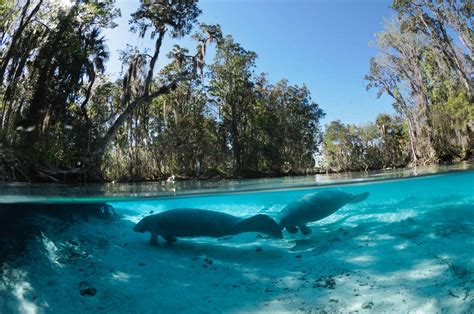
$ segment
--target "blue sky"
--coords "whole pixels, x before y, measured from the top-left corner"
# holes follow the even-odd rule
[[[374,38],[374,33],[382,30],[384,19],[391,16],[390,0],[200,0],[199,4],[203,12],[198,21],[210,24],[220,23],[224,34],[231,34],[245,49],[254,51],[258,54],[257,73],[262,72],[268,73],[271,83],[283,78],[289,79],[290,84],[306,84],[311,92],[313,100],[319,104],[327,114],[322,124],[339,119],[343,122],[361,124],[371,121],[381,112],[393,113],[389,97],[376,98],[375,91],[366,92],[364,76],[368,71],[370,58],[376,54],[376,50],[368,45]],[[126,44],[136,45],[140,47],[154,47],[149,40],[139,40],[137,35],[129,32],[128,22],[130,15],[138,6],[139,0],[120,0],[116,3],[122,11],[122,17],[117,19],[118,27],[105,32],[111,56],[107,69],[113,75],[117,75],[120,70],[117,50],[125,48]],[[188,38],[177,42],[167,38],[159,65],[166,64],[165,53],[176,43],[194,50],[194,45]]]

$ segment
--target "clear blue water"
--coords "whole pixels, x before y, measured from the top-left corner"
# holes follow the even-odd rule
[[[325,190],[336,189],[357,194],[369,191],[370,195],[366,202],[360,204],[346,205],[341,212],[346,213],[351,211],[376,213],[383,208],[385,212],[401,210],[414,205],[418,207],[437,207],[443,203],[456,204],[473,204],[474,192],[474,171],[466,171],[461,173],[443,174],[406,179],[391,180],[376,182],[366,182],[332,186],[320,186],[295,189],[281,189],[274,191],[259,190],[252,192],[237,192],[225,194],[208,194],[197,196],[172,197],[154,200],[152,199],[122,202],[109,202],[112,206],[131,210],[140,213],[146,213],[152,210],[156,212],[174,208],[200,208],[221,211],[236,215],[251,215],[257,213],[277,213],[290,202],[307,194]]]
[[[449,167],[387,171],[374,173],[242,181],[206,182],[182,182],[155,184],[90,186],[84,187],[2,185],[1,203],[8,204],[16,202],[70,203],[105,202],[114,207],[120,217],[112,221],[93,220],[45,230],[30,246],[25,258],[4,267],[0,283],[0,313],[115,312],[119,313],[182,312],[216,313],[225,312],[367,312],[472,313],[474,308],[474,172],[472,165],[464,163]],[[207,238],[179,239],[177,243],[152,248],[148,243],[148,236],[131,231],[134,223],[146,215],[174,208],[199,208],[220,211],[239,216],[250,216],[262,212],[274,218],[290,202],[306,194],[335,188],[354,193],[370,192],[369,198],[361,203],[347,205],[323,220],[309,224],[312,230],[310,235],[284,233],[284,239],[270,239],[250,233],[219,239]],[[98,290],[94,296],[79,295],[79,284],[84,281]]]

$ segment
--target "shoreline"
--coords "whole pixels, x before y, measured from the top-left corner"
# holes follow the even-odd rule
[[[69,203],[88,204],[138,201],[151,201],[155,199],[168,200],[176,198],[185,198],[256,193],[263,192],[267,193],[294,190],[320,189],[364,186],[366,184],[388,184],[402,181],[421,180],[439,176],[468,174],[474,171],[474,163],[468,163],[458,163],[453,166],[420,168],[416,170],[388,170],[369,174],[363,173],[354,173],[350,175],[332,176],[334,175],[314,177],[310,176],[294,177],[287,177],[280,179],[231,180],[199,181],[152,182],[148,183],[128,184],[117,183],[80,185],[12,183],[0,183],[0,192],[4,195],[0,202],[0,213],[4,209],[17,203],[40,204],[64,204]]]
[[[419,165],[406,164],[385,168],[363,169],[353,169],[345,171],[336,171],[328,170],[324,171],[316,168],[314,171],[298,172],[247,172],[247,174],[238,175],[234,175],[222,172],[217,174],[205,176],[205,175],[188,176],[176,174],[167,174],[158,179],[152,179],[150,180],[142,178],[137,179],[129,178],[113,180],[93,178],[92,180],[87,179],[88,173],[83,169],[79,168],[61,169],[63,170],[26,167],[21,161],[23,159],[13,158],[15,162],[11,167],[13,170],[8,171],[0,166],[0,183],[34,183],[32,184],[53,183],[71,185],[101,184],[114,183],[154,183],[171,181],[174,182],[186,182],[193,181],[204,182],[208,181],[241,180],[266,179],[291,177],[295,178],[314,175],[348,175],[356,173],[362,173],[381,172],[389,170],[409,170],[418,167],[441,166],[439,167],[454,165],[465,162],[470,163],[474,162],[474,158],[470,158],[466,160],[456,160],[449,162],[435,162]],[[16,180],[19,176],[23,180]],[[3,167],[7,166],[6,163]]]

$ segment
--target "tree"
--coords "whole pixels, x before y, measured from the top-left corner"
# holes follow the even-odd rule
[[[407,156],[409,155],[409,151],[407,148],[407,139],[404,130],[404,125],[400,118],[394,117],[387,114],[381,114],[377,116],[375,123],[378,133],[380,137],[379,144],[382,164],[382,168],[404,166],[407,162]]]
[[[464,87],[469,97],[472,97],[472,83],[469,74],[469,67],[472,67],[473,40],[472,37],[472,18],[473,6],[471,1],[451,0],[446,1],[424,0],[394,0],[392,6],[403,20],[402,29],[411,32],[421,33],[429,37],[434,48],[440,54],[441,58],[447,66],[455,70],[459,79]],[[458,33],[462,43],[467,47],[471,56],[469,60],[462,60],[466,57],[457,48],[449,34],[450,28]]]
[[[408,127],[408,132],[410,141],[411,159],[413,164],[417,164],[420,157],[420,154],[418,144],[417,129],[415,128],[417,116],[416,115],[416,108],[413,107],[409,100],[409,95],[406,95],[401,85],[401,78],[396,72],[392,70],[391,62],[384,57],[380,57],[376,58],[372,58],[370,66],[370,73],[365,77],[369,82],[367,88],[377,88],[377,96],[380,97],[383,93],[387,93],[394,101],[393,105],[396,110],[405,117]]]
[[[287,80],[281,80],[271,89],[270,107],[270,111],[274,111],[277,115],[277,123],[272,127],[280,130],[276,140],[281,146],[279,151],[282,159],[286,164],[285,166],[290,173],[298,173],[314,168],[314,154],[318,152],[318,147],[321,141],[321,134],[319,126],[319,122],[325,115],[323,111],[318,104],[312,101],[309,91],[306,86],[289,86]]]
[[[2,115],[2,126],[6,129],[5,134],[7,142],[20,144],[25,154],[31,156],[32,162],[47,162],[53,155],[56,160],[67,161],[82,149],[75,150],[71,138],[70,126],[78,115],[85,114],[86,110],[76,110],[86,107],[96,75],[103,72],[108,55],[101,32],[102,27],[114,27],[113,18],[119,13],[114,8],[114,2],[110,0],[101,2],[89,1],[78,1],[66,7],[51,3],[27,1],[16,17],[18,28],[12,30],[6,35],[8,48],[4,50],[1,61],[2,82],[5,87]],[[64,135],[68,140],[61,139]]]
[[[210,93],[215,98],[215,102],[219,109],[219,119],[221,119],[222,144],[222,148],[229,147],[232,153],[233,158],[234,172],[238,175],[247,165],[245,160],[243,143],[246,137],[246,128],[248,125],[248,116],[251,115],[252,106],[255,98],[252,79],[253,69],[257,55],[253,52],[246,50],[236,43],[231,36],[226,36],[218,46],[214,63],[211,67],[212,71],[210,85]]]
[[[167,94],[177,88],[178,83],[184,80],[188,80],[197,75],[199,61],[203,60],[206,45],[220,36],[220,27],[203,25],[207,36],[199,42],[200,48],[194,56],[186,56],[178,46],[175,50],[173,61],[179,65],[186,58],[193,60],[191,69],[178,66],[179,70],[172,75],[169,80],[158,87],[154,87],[152,83],[156,64],[164,37],[169,30],[173,38],[180,38],[190,33],[200,12],[196,0],[187,0],[157,1],[142,0],[140,8],[132,15],[132,30],[138,32],[140,37],[144,37],[150,29],[152,39],[156,37],[154,52],[149,61],[145,61],[147,56],[141,52],[129,57],[128,71],[123,81],[125,90],[130,90],[130,85],[142,85],[141,89],[137,90],[135,94],[125,93],[123,100],[127,107],[120,113],[96,148],[94,155],[96,160],[100,160],[106,149],[113,139],[118,129],[137,108],[149,103],[158,96]]]
[[[472,27],[469,16],[472,12],[472,5],[467,1],[395,0],[393,6],[399,16],[386,24],[385,30],[377,35],[376,45],[380,54],[371,60],[370,71],[366,78],[369,83],[367,88],[377,88],[379,97],[383,92],[394,98],[394,107],[405,119],[410,142],[412,164],[464,159],[472,153],[472,86],[467,74],[471,66],[472,40],[467,34],[472,34]],[[457,34],[469,54],[464,54],[462,49],[456,46],[450,34]]]
[[[366,78],[369,82],[368,88],[379,87],[379,95],[384,92],[390,95],[395,101],[395,108],[405,115],[409,125],[413,159],[415,163],[420,155],[430,161],[437,161],[437,149],[433,136],[433,129],[429,96],[425,86],[426,77],[424,76],[422,63],[426,52],[429,48],[423,37],[413,33],[401,33],[399,29],[400,21],[392,20],[386,24],[386,31],[377,34],[377,45],[381,52],[381,56],[371,60],[371,72]],[[416,134],[421,134],[426,141],[421,142],[416,138]],[[410,101],[414,103],[414,107],[409,105]],[[402,92],[405,87],[406,92]]]

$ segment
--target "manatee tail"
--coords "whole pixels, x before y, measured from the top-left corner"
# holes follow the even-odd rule
[[[348,202],[351,203],[358,203],[364,201],[369,196],[369,192],[363,192],[365,193],[358,194],[353,196],[353,198]]]
[[[281,239],[283,236],[281,231],[281,227],[271,218],[267,215],[263,214],[259,214],[246,219],[243,219],[237,223],[234,227],[236,233],[251,232],[259,232],[263,233],[272,237]]]

